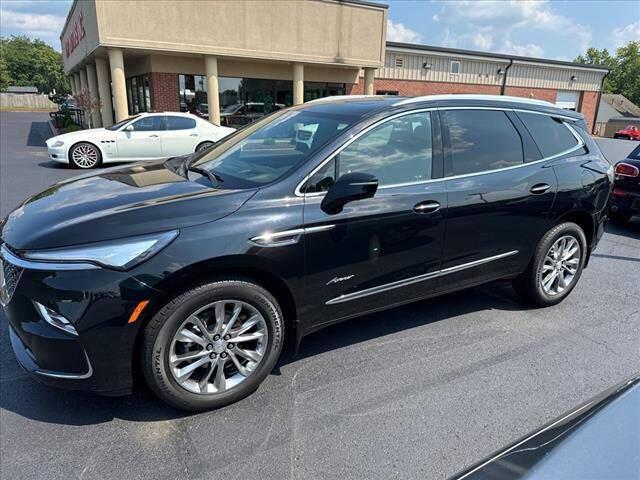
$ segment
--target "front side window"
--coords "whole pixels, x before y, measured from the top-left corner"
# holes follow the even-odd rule
[[[544,157],[549,157],[570,150],[578,144],[576,137],[569,130],[562,120],[547,115],[521,112],[516,112],[533,138]]]
[[[121,128],[130,122],[134,120],[140,116],[136,115],[116,123],[109,127],[107,127],[108,130],[115,131],[119,130]]]
[[[191,118],[175,116],[166,116],[166,130],[181,130],[192,129],[196,127],[196,121]]]
[[[377,177],[380,186],[419,182],[431,178],[432,148],[431,118],[429,111],[401,116],[383,123],[364,134],[341,151],[336,158],[328,163],[311,177],[303,189],[304,194],[325,191],[342,175],[355,172],[372,174]]]
[[[487,171],[519,165],[524,163],[523,145],[521,138],[517,130],[503,111],[491,110],[446,110],[441,113],[449,140],[449,151],[445,158],[445,176],[461,175]]]
[[[358,118],[345,114],[313,112],[308,110],[293,111],[281,110],[251,124],[229,138],[215,145],[195,164],[214,172],[224,178],[224,186],[246,188],[267,184],[281,177],[303,162],[350,126]]]
[[[147,117],[143,117],[132,124],[134,131],[159,131],[163,129],[163,116],[148,116]]]

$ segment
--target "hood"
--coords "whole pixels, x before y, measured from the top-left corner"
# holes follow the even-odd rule
[[[113,168],[98,173],[85,175],[57,184],[30,198],[8,215],[0,233],[3,242],[18,250],[51,248],[126,237],[181,228],[217,220],[238,210],[258,189],[226,190],[187,180],[161,161]]]
[[[82,139],[86,139],[88,135],[99,133],[112,132],[104,128],[97,128],[91,129],[79,130],[67,133],[52,137],[46,140],[47,147],[51,145],[57,141],[69,142],[69,141],[82,138]]]

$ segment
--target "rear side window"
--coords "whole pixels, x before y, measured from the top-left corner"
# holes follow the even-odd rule
[[[570,150],[579,143],[576,138],[564,123],[560,120],[547,115],[521,112],[516,113],[534,139],[544,158]]]
[[[445,135],[448,134],[450,147],[449,152],[445,159],[445,176],[461,175],[494,170],[523,164],[524,158],[522,140],[517,130],[503,111],[491,110],[446,110],[441,113],[445,126]]]
[[[634,149],[628,156],[628,158],[636,159],[640,159],[640,145]]]
[[[185,117],[173,116],[166,116],[166,130],[180,130],[191,129],[196,127],[196,123],[194,119]]]

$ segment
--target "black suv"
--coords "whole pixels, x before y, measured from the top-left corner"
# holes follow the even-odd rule
[[[543,102],[504,97],[438,96],[417,98],[379,97],[324,99],[273,113],[202,152],[162,161],[108,169],[57,184],[23,203],[7,217],[2,227],[2,298],[9,321],[11,342],[20,364],[37,379],[56,386],[113,394],[129,393],[138,365],[155,393],[174,406],[194,410],[214,408],[239,400],[256,389],[273,368],[287,337],[295,347],[303,336],[338,321],[506,277],[529,302],[544,306],[557,304],[573,290],[604,230],[614,173],[589,136],[582,116]]]

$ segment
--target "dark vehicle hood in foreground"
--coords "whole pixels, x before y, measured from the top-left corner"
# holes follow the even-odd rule
[[[524,479],[535,480],[552,479],[575,480],[608,478],[615,479],[639,478],[640,468],[640,374],[636,377],[608,390],[536,431],[452,478],[456,480],[507,480]]]
[[[30,198],[8,216],[0,234],[3,242],[17,250],[51,248],[126,237],[175,229],[213,221],[234,212],[255,193],[257,189],[245,190],[228,190],[213,188],[207,183],[200,183],[187,180],[160,161],[114,168],[82,176],[57,184]]]

